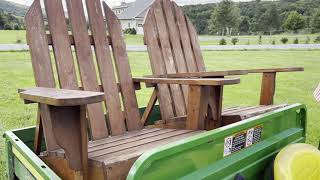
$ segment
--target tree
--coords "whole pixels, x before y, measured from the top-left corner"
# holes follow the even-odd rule
[[[216,6],[216,4],[199,4],[197,5],[190,5],[182,6],[184,12],[189,18],[195,27],[197,31],[198,34],[208,34],[208,22],[210,19],[211,15],[213,11]]]
[[[279,13],[275,5],[276,4],[271,4],[273,5],[269,6],[267,10],[260,16],[259,21],[259,30],[265,32],[271,32],[279,29],[281,24],[280,22],[280,18]]]
[[[219,34],[226,35],[224,34],[230,35],[232,34],[232,30],[237,29],[238,29],[240,18],[240,11],[239,9],[232,0],[222,0],[215,9],[213,13],[212,14],[209,24],[209,29],[210,33],[219,32]]]
[[[312,32],[319,32],[320,30],[320,9],[318,9],[313,16],[311,20],[311,24]]]
[[[241,32],[248,33],[250,30],[250,24],[249,19],[250,21],[249,17],[245,16],[243,18],[242,16],[240,22],[239,27],[239,31]]]
[[[287,30],[290,30],[296,33],[299,30],[303,28],[304,28],[305,24],[305,21],[302,15],[295,11],[291,11],[288,16],[283,25]]]

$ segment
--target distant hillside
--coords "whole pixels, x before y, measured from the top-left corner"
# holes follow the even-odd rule
[[[15,16],[17,16],[24,17],[27,11],[28,7],[28,6],[23,5],[11,2],[6,1],[4,0],[0,0],[0,10],[4,10],[2,11],[13,14]]]

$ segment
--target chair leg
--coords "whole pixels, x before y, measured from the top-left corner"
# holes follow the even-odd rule
[[[263,73],[262,78],[261,92],[260,99],[260,105],[272,105],[273,103],[275,91],[276,83],[275,85],[276,79],[276,73]]]
[[[223,90],[223,86],[211,86],[209,90],[209,96],[208,101],[209,105],[208,110],[206,124],[206,130],[210,130],[215,129],[221,127],[222,123],[222,104]]]
[[[222,103],[223,87],[221,86],[204,86],[190,85],[189,88],[188,96],[187,113],[187,117],[186,128],[193,130],[210,130],[221,126]]]
[[[41,151],[41,146],[43,133],[43,129],[41,117],[40,112],[40,106],[39,104],[37,115],[37,121],[35,134],[34,143],[34,150],[35,154],[39,155]]]
[[[66,155],[70,168],[75,171],[75,179],[87,179],[88,171],[88,147],[87,131],[86,110],[85,106],[58,107],[54,106],[49,106],[50,113],[50,117],[52,122],[52,130],[55,137],[59,146],[65,150]]]
[[[145,111],[142,116],[141,121],[142,124],[145,125],[146,125],[149,117],[150,116],[155,104],[157,100],[157,92],[156,87],[153,91],[153,92],[147,106]]]

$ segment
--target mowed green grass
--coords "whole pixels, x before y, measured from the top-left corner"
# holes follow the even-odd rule
[[[233,38],[238,38],[239,42],[236,44],[243,45],[255,45],[259,44],[259,36],[255,35],[256,36],[227,36],[223,37],[219,36],[204,35],[200,35],[199,39],[201,45],[219,45],[219,41],[223,38],[225,39],[228,45],[232,45],[231,40]],[[292,44],[295,39],[298,38],[300,44],[305,44],[308,36],[310,40],[309,44],[315,43],[314,41],[316,37],[320,35],[320,34],[281,34],[279,35],[272,35],[274,36],[263,35],[261,41],[262,44],[272,44],[273,39],[274,40],[276,44],[281,44],[283,43],[279,40],[284,37],[288,38],[288,44]],[[21,30],[22,31],[8,30],[0,30],[0,44],[13,44],[20,43],[24,44],[26,43],[25,36],[25,31]],[[125,40],[127,45],[143,45],[143,36],[141,35],[129,35],[125,34]]]
[[[279,73],[277,76],[277,85],[275,99],[275,103],[303,103],[307,105],[308,109],[308,128],[307,133],[308,135],[307,142],[317,146],[320,134],[320,103],[317,104],[313,98],[312,93],[320,81],[320,51],[207,51],[203,53],[207,70],[222,70],[235,69],[258,68],[286,67],[291,66],[301,66],[305,67],[305,72],[291,73]],[[36,113],[36,105],[24,105],[17,93],[17,89],[23,87],[33,87],[34,83],[31,63],[28,52],[0,52],[0,134],[2,134],[7,130],[35,125]],[[261,77],[260,73],[251,75],[241,76],[241,84],[225,87],[224,102],[224,107],[253,105],[257,105],[259,101],[259,97]],[[150,74],[151,72],[147,54],[142,52],[130,52],[129,55],[131,67],[135,77]],[[0,139],[0,179],[4,176],[5,170],[4,141]],[[150,96],[151,90],[144,89],[138,92],[139,106],[145,106]]]
[[[288,40],[287,44],[293,44],[295,39],[298,39],[299,44],[311,44],[315,43],[314,41],[319,34],[279,34],[277,35],[271,35],[273,36],[266,35],[262,35],[261,40],[261,44],[272,44],[272,40],[273,42],[274,40],[276,45],[283,44],[281,41],[282,38],[288,38]],[[238,42],[237,45],[258,45],[259,43],[259,35],[243,36],[226,36],[224,37],[218,36],[214,36],[204,35],[199,37],[201,45],[219,45],[219,41],[223,38],[226,40],[228,46],[233,44],[231,42],[232,38],[238,38]],[[307,42],[308,37],[309,38],[309,42]]]

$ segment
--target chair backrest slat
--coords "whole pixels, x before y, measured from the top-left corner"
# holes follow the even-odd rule
[[[180,42],[181,42],[180,36],[177,24],[176,25],[174,10],[172,5],[170,1],[163,1],[163,8],[167,23],[170,40],[173,48],[172,48],[174,55],[177,72],[181,73],[185,73],[188,72],[187,66],[185,60],[182,47]],[[187,86],[182,86],[184,98],[185,98],[185,102],[187,102],[188,88]]]
[[[78,87],[75,70],[69,38],[68,34],[67,25],[65,20],[62,2],[58,0],[45,0],[44,2],[47,15],[48,22],[49,28],[51,34],[54,52],[55,60],[58,72],[58,77],[60,84],[60,88],[71,89],[77,89]]]
[[[203,56],[201,50],[199,42],[198,35],[195,28],[192,23],[188,17],[186,17],[187,27],[188,25],[189,36],[191,41],[191,45],[194,55],[197,67],[199,72],[203,72],[207,70],[205,70],[205,65],[203,60]]]
[[[100,0],[86,0],[84,5],[84,1],[74,0],[66,0],[66,10],[63,6],[63,0],[44,0],[45,8],[48,19],[49,33],[46,35],[40,0],[35,0],[26,16],[28,42],[31,52],[37,86],[50,87],[55,87],[54,70],[55,68],[51,67],[50,51],[48,46],[52,45],[59,83],[59,87],[63,89],[81,89],[89,91],[99,91],[103,90],[105,93],[105,104],[101,103],[93,104],[87,106],[87,111],[90,124],[92,139],[100,139],[108,136],[121,134],[128,130],[136,130],[142,128],[138,106],[135,94],[135,88],[132,79],[131,72],[119,23],[112,12],[108,12],[109,33],[112,37],[108,36]],[[116,68],[114,69],[112,56],[108,45],[111,45],[116,63]],[[107,114],[107,120],[104,115],[104,105],[106,106]],[[88,14],[89,26],[88,26],[85,14]],[[81,83],[82,88],[79,88],[78,81],[82,82]],[[93,56],[92,45],[95,51],[95,56]],[[75,56],[74,58],[72,46],[74,46]],[[69,27],[73,30],[71,32],[67,31]],[[68,16],[64,15],[67,8]],[[55,139],[53,137],[52,141],[54,146]],[[70,19],[67,24],[66,17]],[[81,78],[77,80],[78,73]],[[117,73],[118,75],[119,83],[117,83]],[[121,103],[123,103],[124,111],[122,109]],[[98,76],[100,77],[101,86],[99,82]],[[123,94],[121,99],[120,92]]]
[[[197,72],[198,70],[195,62],[194,55],[192,50],[190,38],[187,26],[186,19],[181,8],[176,4],[172,2],[173,5],[175,10],[176,16],[177,22],[176,20],[179,29],[180,35],[181,40],[185,58],[187,64],[188,72]]]
[[[84,90],[91,91],[98,91],[99,87],[92,53],[88,32],[82,1],[76,0],[66,0],[67,7],[70,20],[72,28],[72,33],[74,37],[76,53],[78,64],[80,71],[80,76],[81,80]],[[102,138],[107,137],[108,133],[104,115],[101,103],[93,104],[87,106],[88,114],[92,131],[92,135],[93,139],[98,139]],[[53,0],[46,0],[51,1]]]
[[[104,2],[104,9],[106,17],[109,33],[112,42],[113,50],[113,55],[115,62],[116,67],[118,74],[119,82],[121,86],[121,90],[125,112],[126,119],[127,123],[127,127],[129,131],[139,129],[144,125],[140,123],[140,114],[138,110],[138,105],[131,73],[130,66],[128,59],[128,56],[126,51],[126,47],[121,29],[121,25],[119,21],[116,16],[110,8]],[[92,1],[88,0],[86,1]]]
[[[112,135],[117,135],[122,134],[125,130],[125,123],[124,116],[121,109],[121,105],[119,97],[119,92],[117,87],[115,74],[114,72],[113,65],[109,48],[108,43],[105,24],[102,12],[101,4],[99,0],[86,0],[86,2],[91,30],[93,37],[95,45],[95,52],[98,65],[100,73],[100,79],[103,87],[105,91],[106,102],[108,111],[110,127]]]
[[[55,88],[55,82],[53,70],[51,62],[50,53],[49,49],[47,45],[47,41],[46,34],[44,28],[43,16],[41,10],[41,6],[39,1],[35,1],[31,7],[28,11],[25,21],[27,30],[27,41],[30,45],[30,49],[31,57],[33,62],[32,65],[34,73],[35,78],[35,82],[37,86]],[[52,150],[56,149],[59,147],[51,130],[52,128],[50,121],[45,121],[41,123],[43,123],[47,149]],[[41,114],[44,115],[48,114],[48,109],[44,108],[41,108]]]
[[[147,44],[147,49],[149,54],[151,67],[152,70],[155,75],[167,74],[164,63],[162,59],[162,55],[160,47],[158,41],[158,33],[156,27],[153,9],[151,8],[148,13],[145,20],[144,27],[144,32],[145,40]],[[170,90],[168,86],[168,85],[163,84],[159,84],[158,86],[157,84],[158,92],[158,96],[160,104],[161,112],[162,119],[166,119],[169,118],[174,117],[174,112]]]
[[[159,75],[180,73],[206,71],[205,70],[203,59],[196,31],[190,20],[183,13],[182,9],[174,2],[170,0],[156,0],[151,6],[145,20],[144,30],[145,34],[145,42],[148,49],[156,47],[153,51],[149,50],[149,55],[154,75]],[[171,92],[172,103],[174,112],[174,116],[181,116],[186,115],[186,107],[188,91],[187,86],[181,86],[182,90],[178,90],[177,86],[169,86],[169,92]],[[158,93],[160,108],[166,105],[170,100],[166,99],[166,102],[162,102],[161,96],[168,96],[168,91],[166,90],[159,89]],[[158,70],[162,68],[157,65],[163,63],[164,70]],[[184,104],[181,103],[181,96],[184,96]],[[161,109],[163,115],[165,110]],[[156,51],[162,52],[162,55]]]
[[[153,9],[149,12],[151,13],[153,12],[155,17],[155,21],[157,29],[159,36],[159,40],[161,44],[162,57],[166,70],[167,74],[173,74],[177,73],[176,66],[174,61],[174,57],[172,49],[170,42],[170,38],[167,30],[168,30],[167,24],[164,15],[161,2],[162,1],[156,0],[152,6]],[[176,116],[182,116],[186,114],[186,106],[184,100],[183,92],[182,91],[181,86],[177,85],[170,85],[171,91],[172,96],[175,107]]]

